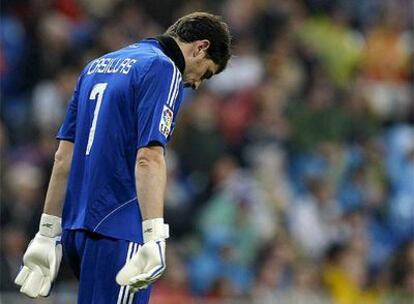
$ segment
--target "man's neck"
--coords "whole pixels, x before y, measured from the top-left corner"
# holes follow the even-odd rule
[[[185,63],[185,55],[184,50],[180,44],[182,45],[182,43],[176,39],[170,36],[166,35],[161,35],[154,38],[158,40],[164,52],[175,64],[182,74],[184,73],[186,61]]]

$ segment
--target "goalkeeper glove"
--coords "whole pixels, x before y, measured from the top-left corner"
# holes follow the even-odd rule
[[[144,244],[139,247],[137,252],[123,267],[118,273],[116,277],[116,282],[120,285],[130,285],[130,292],[136,292],[137,290],[146,288],[161,276],[166,267],[165,252],[166,244],[165,239],[169,238],[169,226],[165,224],[163,218],[156,218],[143,221],[142,226]]]
[[[56,216],[46,214],[42,214],[38,232],[30,243],[23,257],[23,265],[14,282],[21,287],[20,292],[30,297],[35,298],[39,296],[45,297],[49,295],[52,284],[57,275],[62,257],[62,247],[60,243],[61,230],[61,218]]]

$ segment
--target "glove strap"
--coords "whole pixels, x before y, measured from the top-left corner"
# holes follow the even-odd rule
[[[169,236],[169,226],[168,224],[164,224],[164,219],[162,218],[153,218],[155,219],[150,219],[142,221],[142,225],[143,237],[144,243],[146,243],[153,240],[163,239],[167,239]]]
[[[58,236],[60,236],[62,232],[61,223],[61,219],[60,217],[43,213],[40,220],[39,229],[39,234],[43,236],[52,238]]]

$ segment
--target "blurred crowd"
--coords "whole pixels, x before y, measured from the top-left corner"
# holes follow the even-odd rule
[[[3,0],[1,4],[0,49],[1,101],[0,133],[1,155],[1,235],[0,288],[2,293],[18,291],[12,282],[19,268],[24,250],[36,231],[57,144],[55,137],[79,73],[87,62],[108,52],[161,33],[177,18],[187,13],[202,10],[222,15],[229,24],[233,35],[233,57],[226,71],[206,83],[200,90],[187,92],[173,139],[167,151],[168,171],[165,217],[171,228],[171,236],[167,244],[168,271],[153,288],[152,303],[183,304],[202,300],[214,303],[336,303],[341,304],[410,303],[414,296],[414,175],[413,22],[413,2],[409,0],[192,0],[129,1],[115,0]],[[64,264],[54,291],[53,303],[65,303],[58,295],[76,290],[76,281]]]

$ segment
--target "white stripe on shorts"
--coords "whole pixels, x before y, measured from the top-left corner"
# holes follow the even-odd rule
[[[134,294],[135,293],[129,293],[130,288],[129,284],[126,288],[124,298],[122,302],[122,304],[125,304],[132,303],[133,298]],[[134,243],[133,250],[132,249],[131,259],[133,255],[135,255],[138,250],[139,247],[137,243]]]
[[[133,242],[129,242],[128,249],[126,257],[126,259],[125,263],[127,263],[131,257],[131,252],[134,244]],[[122,299],[124,292],[126,286],[125,285],[120,287],[120,290],[118,295],[117,304],[121,304]]]

